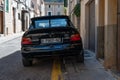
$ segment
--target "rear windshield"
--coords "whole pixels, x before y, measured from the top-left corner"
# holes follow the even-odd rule
[[[63,18],[59,18],[61,19],[58,18],[56,19],[43,19],[35,20],[34,23],[34,28],[44,28],[57,27],[67,27],[69,25],[67,19]],[[33,27],[31,26],[30,26],[31,28]]]

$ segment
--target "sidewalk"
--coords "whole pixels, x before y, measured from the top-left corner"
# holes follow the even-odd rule
[[[67,72],[63,74],[64,78],[64,80],[117,80],[112,74],[112,73],[106,70],[103,66],[96,58],[96,57],[95,53],[85,49],[84,52],[84,57],[85,59],[84,64],[80,64],[73,61],[68,62],[66,58],[66,60],[65,64],[66,70],[65,72]]]
[[[108,71],[111,72],[114,77],[118,80],[120,80],[120,73],[116,71]]]
[[[23,35],[24,32],[19,32],[21,33],[9,34],[11,35],[1,36],[0,39],[0,44],[1,44],[10,40],[12,40]]]

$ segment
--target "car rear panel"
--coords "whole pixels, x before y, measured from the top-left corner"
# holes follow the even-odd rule
[[[69,27],[65,27],[61,28],[62,27],[58,28],[54,28],[42,29],[31,30],[26,32],[23,37],[26,37],[31,38],[33,44],[31,45],[46,45],[41,43],[41,39],[57,38],[59,38],[61,39],[61,43],[70,43],[70,36],[73,34],[80,34],[73,28]],[[50,44],[52,44],[51,42]]]
[[[74,51],[75,49],[77,50],[81,49],[82,44],[81,41],[73,42],[70,41],[70,38],[72,34],[74,34],[78,33],[74,28],[68,27],[62,27],[64,28],[59,27],[61,28],[57,28],[41,29],[31,30],[26,32],[23,37],[26,37],[31,39],[32,43],[33,44],[26,45],[22,45],[22,51],[23,53],[38,52],[48,52],[59,51],[64,50],[71,49],[75,47]],[[43,43],[42,42],[43,39],[56,39],[54,38],[58,38],[61,40],[57,42]]]

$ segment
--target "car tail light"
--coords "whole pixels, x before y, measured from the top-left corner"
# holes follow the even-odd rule
[[[73,41],[77,41],[81,40],[81,38],[79,34],[75,34],[71,35],[71,36],[70,40]]]
[[[22,42],[20,43],[25,44],[32,44],[32,42],[30,38],[22,38]]]

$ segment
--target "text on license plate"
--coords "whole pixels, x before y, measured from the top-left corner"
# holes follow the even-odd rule
[[[41,39],[41,43],[57,43],[61,42],[61,38],[48,38],[44,39]]]

